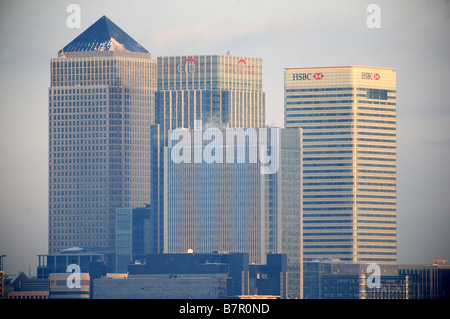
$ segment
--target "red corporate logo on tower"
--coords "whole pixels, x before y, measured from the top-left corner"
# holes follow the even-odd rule
[[[316,80],[320,80],[325,76],[321,73],[314,73],[316,74],[310,73],[296,73],[298,74],[293,74],[293,79],[294,81],[299,80],[312,80],[312,79]]]
[[[315,78],[313,79],[319,80],[323,78],[323,74],[321,73],[315,73],[313,77]]]
[[[381,77],[380,74],[376,73],[364,72],[362,72],[362,79],[371,80],[380,80]]]

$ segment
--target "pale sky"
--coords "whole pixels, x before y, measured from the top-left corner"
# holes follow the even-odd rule
[[[240,0],[80,1],[15,1],[0,1],[0,255],[6,255],[5,271],[8,275],[31,269],[32,276],[36,274],[37,254],[47,254],[48,208],[48,96],[50,59],[63,47],[104,14],[153,54],[153,58],[168,55],[210,54],[225,54],[228,50],[234,55],[258,57],[263,60],[263,89],[266,93],[266,123],[283,126],[283,70],[287,67],[358,65],[395,68],[397,72],[398,218],[398,264],[432,264],[434,259],[450,259],[449,237],[450,215],[450,101],[449,95],[450,53],[450,1],[384,1],[372,0],[336,1]],[[81,28],[69,29],[66,24],[68,4],[79,4],[81,11]],[[366,24],[369,14],[366,9],[371,2],[381,7],[381,29],[369,29]]]

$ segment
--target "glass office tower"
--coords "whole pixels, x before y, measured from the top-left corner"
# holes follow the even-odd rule
[[[171,143],[164,150],[164,253],[184,253],[191,249],[196,253],[211,253],[215,251],[248,252],[250,263],[265,264],[267,253],[282,253],[287,255],[288,298],[300,298],[301,240],[300,232],[301,226],[301,129],[262,128],[256,129],[249,128],[245,130],[249,139],[236,139],[235,144],[227,143],[223,147],[224,162],[195,161],[195,155],[191,156],[192,161],[179,163],[173,160],[173,154],[178,152]],[[277,132],[275,136],[267,133],[269,150],[278,164],[264,174],[262,168],[267,166],[260,156],[253,161],[248,154],[252,150],[261,151],[260,143],[262,130]],[[199,149],[204,151],[209,143],[204,140],[195,146],[196,132],[207,132],[198,128],[194,130],[184,130],[190,134],[193,155]],[[241,151],[245,158],[242,163],[236,159],[230,162],[227,155],[229,149],[235,149],[234,157]],[[222,136],[227,136],[227,129],[221,129]]]
[[[64,248],[75,246],[89,246],[114,247],[115,240],[114,235],[115,228],[114,213],[116,208],[141,207],[150,200],[150,127],[154,122],[154,93],[156,89],[156,61],[151,59],[150,53],[107,18],[104,16],[57,53],[59,57],[51,59],[51,81],[49,91],[49,253],[55,253]]]
[[[137,261],[144,262],[147,255],[158,253],[157,246],[157,221],[152,214],[150,207],[142,207],[138,208],[120,208],[116,209],[115,221],[116,227],[116,242],[115,244],[116,272],[120,273],[124,273],[128,272],[128,265]]]
[[[194,128],[194,120],[202,120],[204,126],[216,126],[220,124],[229,127],[263,127],[265,123],[265,95],[262,91],[262,62],[260,58],[241,57],[226,55],[199,55],[194,56],[180,56],[158,57],[158,82],[156,115],[158,124],[162,125],[164,133],[177,127]]]
[[[285,70],[285,128],[303,127],[303,226],[304,261],[327,258],[353,262],[381,263],[396,263],[396,81],[396,73],[394,69],[370,67],[349,66],[344,67],[290,68]]]

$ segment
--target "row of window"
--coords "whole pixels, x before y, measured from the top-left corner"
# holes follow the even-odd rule
[[[354,226],[304,226],[303,229],[306,230],[328,230],[338,229],[343,230],[347,229],[348,230],[352,230]],[[357,229],[363,229],[382,230],[390,230],[395,231],[397,227],[385,227],[367,226],[357,226]]]
[[[305,239],[302,241],[307,242],[353,242],[353,238],[337,238],[333,239],[329,238],[323,238],[321,239]],[[395,240],[385,239],[364,239],[358,238],[357,241],[360,242],[371,242],[390,243],[394,243],[398,242]]]
[[[349,236],[353,236],[353,232],[324,232],[318,233],[314,232],[310,233],[309,232],[305,232],[304,234],[303,232],[303,236],[309,237],[310,236],[320,236],[318,237],[325,236],[331,236],[329,237],[335,236],[342,237]],[[396,233],[375,233],[359,232],[358,231],[357,236],[364,236],[383,237],[396,237]],[[317,239],[311,239],[315,241]]]
[[[353,194],[339,195],[333,194],[330,194],[326,195],[303,195],[303,198],[349,198],[353,198]],[[391,199],[396,199],[396,196],[391,196],[371,195],[365,195],[357,194],[358,199],[359,198],[370,198]],[[327,204],[336,203],[334,202],[311,202],[305,201],[304,204]],[[349,202],[345,202],[346,205]],[[339,203],[341,202],[336,202]]]

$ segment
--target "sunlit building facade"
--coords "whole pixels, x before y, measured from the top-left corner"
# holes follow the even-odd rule
[[[157,74],[158,82],[156,115],[158,124],[162,125],[164,133],[178,127],[193,128],[195,120],[202,120],[205,125],[213,126],[224,125],[228,127],[263,127],[265,123],[265,95],[262,89],[262,62],[261,58],[242,57],[227,55],[196,55],[192,56],[174,56],[158,57],[158,69]]]
[[[326,258],[355,262],[396,263],[397,249],[396,202],[396,73],[394,69],[370,67],[349,66],[344,67],[290,68],[285,70],[285,128],[303,127],[303,146],[302,150],[303,162],[302,174],[303,180],[303,236],[304,260],[308,261]]]
[[[160,230],[158,239],[159,251],[163,252],[164,196],[164,147],[167,146],[168,132],[177,128],[195,129],[195,121],[200,121],[204,128],[212,127],[225,128],[260,128],[265,126],[265,94],[262,90],[262,60],[258,58],[236,56],[226,55],[165,56],[157,58],[157,84],[155,116],[156,124],[151,127],[151,139],[152,191],[151,198],[152,208],[156,213]]]
[[[156,60],[151,60],[151,54],[104,15],[79,36],[58,52],[58,57],[50,60],[51,78],[49,93],[49,253],[55,253],[67,247],[82,246],[114,247],[115,228],[114,213],[116,208],[140,207],[149,202],[150,196],[150,125],[155,122],[154,105],[154,93],[156,89]]]
[[[235,144],[226,143],[223,147],[223,162],[194,161],[195,154],[190,163],[183,162],[179,163],[173,160],[173,154],[178,143],[170,144],[164,152],[164,253],[183,253],[191,250],[195,253],[211,253],[215,251],[244,252],[249,254],[250,263],[259,264],[266,264],[266,255],[273,253],[281,253],[287,255],[287,290],[288,298],[300,298],[301,248],[301,129],[264,128],[256,129],[250,128],[242,131],[250,136],[249,140],[237,139]],[[261,151],[260,143],[263,130],[267,132],[267,144],[272,155],[269,165],[259,156],[252,161],[249,153],[253,150]],[[192,140],[192,155],[199,149],[201,155],[209,144],[206,140],[195,146],[195,133],[207,131],[202,129],[186,130]],[[231,162],[227,156],[229,149],[235,148],[234,157]],[[245,155],[245,161],[238,162],[238,152]],[[274,167],[265,174],[263,168],[270,166]],[[227,129],[221,129],[224,139],[227,135]]]

